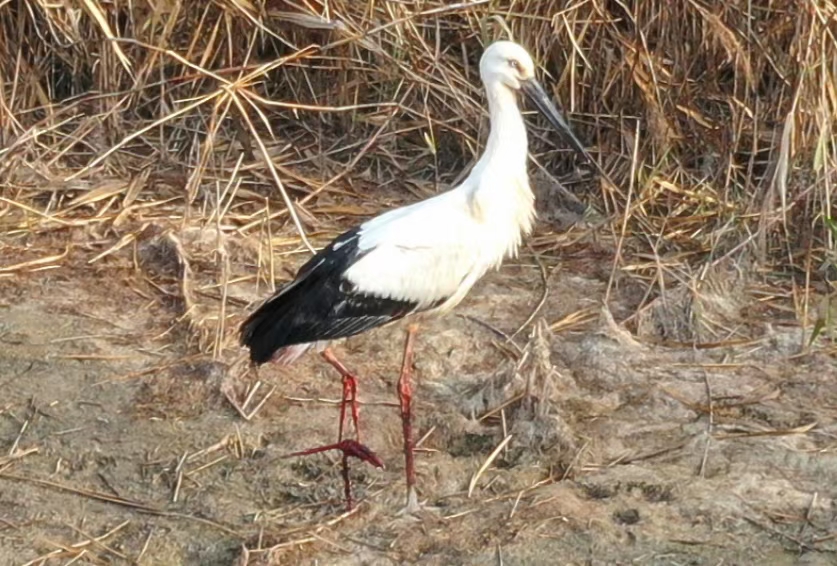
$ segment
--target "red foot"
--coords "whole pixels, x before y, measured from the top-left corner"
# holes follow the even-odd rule
[[[347,504],[347,510],[351,511],[353,507],[353,501],[350,482],[348,461],[349,457],[354,457],[366,462],[378,468],[385,468],[384,464],[380,458],[369,448],[357,441],[347,439],[337,443],[314,448],[292,453],[285,456],[285,458],[297,456],[305,456],[332,450],[338,450],[342,452],[342,474],[344,481],[344,492]]]
[[[345,457],[351,456],[368,463],[378,468],[385,468],[384,464],[380,458],[369,448],[354,440],[346,439],[336,443],[318,447],[288,454],[284,458],[299,456],[304,456],[334,450],[338,450],[342,452]]]
[[[381,469],[385,466],[381,460],[371,449],[360,443],[360,435],[358,423],[359,415],[359,407],[357,391],[357,377],[353,374],[338,360],[330,349],[326,347],[321,356],[341,374],[343,390],[340,406],[340,420],[338,430],[338,443],[327,445],[294,453],[287,456],[303,456],[333,450],[338,450],[342,452],[342,467],[341,471],[344,482],[344,488],[348,511],[352,509],[353,502],[349,472],[349,458],[354,457]],[[356,440],[343,439],[346,420],[347,406],[350,407],[351,420],[355,431]]]

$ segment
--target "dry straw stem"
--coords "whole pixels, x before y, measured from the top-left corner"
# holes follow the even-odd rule
[[[573,125],[615,183],[607,183],[571,156],[535,116],[530,119],[533,157],[543,170],[570,183],[575,195],[605,215],[604,240],[619,248],[612,277],[614,285],[626,277],[643,282],[647,302],[690,279],[707,261],[753,258],[777,275],[771,283],[785,285],[798,313],[812,312],[835,274],[835,236],[827,221],[834,216],[835,146],[833,127],[837,106],[837,7],[833,1],[726,0],[722,2],[501,0],[368,2],[300,0],[270,3],[230,0],[200,3],[135,1],[63,3],[11,0],[0,3],[0,247],[3,276],[75,263],[79,254],[62,260],[62,248],[32,246],[31,236],[83,234],[90,241],[83,261],[94,260],[102,270],[135,252],[151,230],[185,230],[214,226],[218,251],[183,247],[194,278],[182,286],[183,298],[202,303],[186,312],[202,348],[220,358],[233,327],[228,301],[257,294],[239,289],[257,266],[256,282],[272,287],[315,246],[349,224],[391,205],[426,197],[457,181],[479,153],[488,128],[477,64],[485,42],[510,34],[530,50]],[[547,265],[562,246],[542,237],[534,250]]]

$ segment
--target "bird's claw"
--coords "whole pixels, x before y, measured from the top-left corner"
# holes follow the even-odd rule
[[[407,500],[405,506],[395,513],[396,517],[415,520],[422,520],[434,515],[440,516],[441,510],[439,507],[431,506],[425,503],[420,503],[416,491],[414,487],[409,487],[407,494]]]
[[[408,490],[407,501],[405,507],[400,510],[396,515],[416,515],[422,510],[422,506],[419,504],[416,490],[411,486]]]
[[[386,468],[383,462],[377,455],[377,454],[365,445],[357,441],[348,439],[337,443],[337,449],[341,450],[345,456],[352,456],[368,463],[378,468]]]
[[[343,453],[344,457],[354,457],[360,460],[368,463],[378,468],[385,468],[383,461],[379,458],[375,452],[363,444],[355,440],[345,439],[336,443],[296,452],[285,455],[285,458],[300,456],[305,456],[333,450],[338,450]]]

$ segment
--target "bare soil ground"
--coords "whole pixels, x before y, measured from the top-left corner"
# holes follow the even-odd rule
[[[361,377],[362,433],[388,465],[383,471],[356,463],[351,474],[360,503],[354,514],[344,514],[339,459],[333,454],[284,460],[284,454],[335,439],[340,383],[333,371],[311,354],[289,369],[270,366],[248,373],[236,349],[217,360],[197,352],[196,337],[183,322],[182,296],[126,263],[119,269],[85,262],[94,252],[81,247],[70,252],[79,262],[0,281],[0,564],[273,564],[837,564],[837,373],[833,358],[816,351],[799,355],[800,329],[762,325],[749,338],[704,348],[660,344],[636,338],[600,314],[607,278],[584,253],[568,258],[548,280],[549,291],[535,321],[510,343],[497,332],[514,333],[543,297],[541,274],[528,258],[484,279],[454,315],[424,323],[416,347],[419,488],[426,510],[418,517],[399,516],[404,496],[399,416],[393,402],[404,334],[395,326],[346,341],[337,350]],[[231,286],[227,335],[231,337],[256,289]],[[627,290],[613,294],[609,306],[618,320],[631,312]],[[476,474],[507,436],[507,444],[482,474]],[[234,408],[228,397],[254,414],[247,420]],[[2,257],[5,266],[22,259]]]

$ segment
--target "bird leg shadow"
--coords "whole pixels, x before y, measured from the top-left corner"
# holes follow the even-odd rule
[[[357,377],[348,370],[335,356],[328,347],[322,354],[323,358],[341,374],[343,390],[340,406],[340,421],[338,431],[338,441],[335,443],[292,453],[284,457],[305,456],[328,451],[335,450],[342,452],[341,472],[344,482],[344,490],[348,512],[353,509],[354,504],[349,473],[349,457],[353,457],[379,468],[385,467],[382,460],[369,448],[360,442],[360,435],[358,423],[359,413],[359,407],[357,399]],[[348,404],[351,408],[351,418],[357,440],[343,439],[346,417],[346,408]]]

